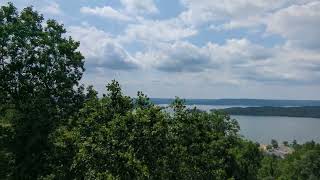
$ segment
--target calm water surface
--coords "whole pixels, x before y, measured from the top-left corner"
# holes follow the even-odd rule
[[[295,139],[300,143],[313,140],[320,143],[320,119],[316,118],[290,117],[266,116],[232,116],[232,118],[237,119],[240,126],[240,134],[249,139],[260,143],[267,144],[271,142],[271,139],[275,139],[279,142],[287,141],[291,142]],[[235,106],[222,106],[200,105],[196,105],[198,109],[208,111],[211,109],[221,109],[231,107]],[[195,107],[190,105],[188,108]],[[160,105],[163,106],[168,106],[166,105]]]
[[[290,142],[295,139],[300,143],[308,141],[313,140],[320,143],[320,119],[314,118],[289,117],[265,116],[231,116],[237,120],[240,126],[240,134],[249,139],[257,142],[266,144],[270,143],[271,139],[275,139],[279,142],[288,141]]]

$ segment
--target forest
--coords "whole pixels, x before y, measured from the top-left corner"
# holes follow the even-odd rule
[[[66,28],[53,19],[47,20],[31,7],[26,7],[21,12],[11,3],[0,7],[0,179],[202,179],[231,180],[278,179],[289,180],[320,179],[320,145],[312,141],[301,145],[294,143],[288,145],[294,147],[294,152],[283,159],[275,156],[265,154],[256,143],[245,139],[239,135],[239,126],[237,121],[224,112],[201,112],[196,109],[188,110],[183,99],[177,98],[171,103],[173,113],[166,113],[161,107],[154,105],[144,93],[137,91],[137,97],[129,97],[124,94],[119,83],[115,80],[106,84],[105,92],[100,96],[93,86],[84,86],[80,81],[85,70],[85,57],[78,51],[79,43],[66,36]]]

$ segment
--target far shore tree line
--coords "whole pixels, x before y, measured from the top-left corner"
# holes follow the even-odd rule
[[[295,117],[305,117],[316,118],[320,118],[320,107],[318,106],[312,106],[292,107],[280,107],[264,106],[262,107],[235,107],[227,108],[223,109],[223,111],[229,114],[234,115],[240,115],[261,116],[276,116]]]
[[[166,113],[161,107],[153,104],[145,94],[138,92],[136,99],[123,94],[120,84],[114,80],[108,83],[103,97],[98,97],[98,92],[91,86],[86,87],[80,83],[84,70],[84,56],[78,51],[79,43],[65,35],[66,31],[63,25],[54,20],[44,20],[43,16],[30,7],[25,8],[19,13],[12,2],[0,7],[0,179],[164,179],[214,179],[218,180],[293,179],[320,179],[320,145],[314,142],[309,142],[302,145],[295,144],[293,153],[283,159],[265,154],[259,149],[259,144],[246,140],[239,135],[239,124],[225,112],[202,112],[195,109],[187,109],[182,99],[176,98],[172,104],[173,114]]]

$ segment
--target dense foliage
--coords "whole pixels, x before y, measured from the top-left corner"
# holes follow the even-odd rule
[[[12,176],[16,178],[32,178],[39,174],[46,172],[48,167],[47,159],[50,159],[50,142],[48,137],[62,121],[80,107],[83,101],[82,93],[82,89],[77,86],[83,71],[83,61],[84,57],[77,50],[79,43],[74,41],[70,38],[64,38],[63,35],[66,32],[62,25],[53,20],[43,21],[43,17],[36,12],[30,7],[24,9],[21,13],[17,13],[16,9],[11,3],[6,6],[2,6],[0,12],[0,113],[8,124],[1,128],[11,138],[6,147],[9,152],[13,154],[14,158],[12,172]]]
[[[298,117],[305,117],[320,118],[320,108],[319,106],[315,106],[295,107],[270,107],[264,106],[266,107],[243,107],[245,108],[239,107],[235,107],[223,109],[223,111],[229,114],[234,115],[242,115],[261,116],[277,116]]]
[[[182,100],[178,99],[171,105],[175,112],[171,115],[165,112],[159,107],[152,104],[144,94],[138,92],[138,98],[134,100],[122,94],[119,84],[114,81],[107,86],[108,94],[102,98],[98,98],[95,92],[85,103],[84,107],[75,115],[71,117],[66,125],[60,127],[53,136],[57,158],[62,160],[59,165],[54,167],[54,173],[49,176],[60,179],[64,178],[68,179],[73,178],[96,179],[110,177],[124,179],[132,178],[145,179],[192,179],[196,178],[223,179],[245,176],[244,172],[255,177],[255,171],[259,164],[259,158],[251,157],[250,153],[260,154],[257,145],[242,140],[237,136],[238,126],[235,120],[230,119],[227,115],[219,113],[204,113],[196,111],[188,111],[183,104]],[[243,163],[248,163],[254,165],[248,167]]]
[[[284,159],[278,158],[275,156],[265,156],[262,161],[262,165],[259,171],[259,179],[268,179],[291,180],[316,180],[320,179],[320,144],[316,144],[316,143],[312,141],[306,143],[302,145],[293,144],[295,151],[291,154],[290,154]]]
[[[280,178],[299,179],[308,178],[319,179],[319,145],[312,143],[301,146],[295,144],[296,152],[282,160],[264,155],[259,149],[259,145],[243,139],[238,133],[239,127],[236,121],[226,114],[221,112],[202,112],[195,109],[190,110],[185,107],[184,101],[178,98],[171,104],[172,113],[168,113],[160,107],[153,104],[143,92],[138,92],[137,98],[132,98],[124,95],[118,82],[114,80],[106,86],[107,93],[100,98],[91,85],[86,90],[78,84],[84,70],[83,56],[77,50],[79,43],[64,36],[65,28],[53,20],[43,21],[43,17],[29,7],[18,13],[12,3],[0,8],[0,179],[218,179],[247,179]]]

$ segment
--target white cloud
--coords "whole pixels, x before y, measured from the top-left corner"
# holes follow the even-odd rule
[[[93,8],[89,7],[81,7],[80,10],[81,13],[99,16],[104,18],[117,20],[124,21],[129,21],[142,18],[138,16],[141,14],[147,14],[158,13],[158,10],[153,0],[122,0],[120,1],[123,6],[123,8],[117,10],[110,6],[96,7]]]
[[[107,33],[94,27],[86,26],[73,26],[69,27],[70,33],[74,39],[80,41],[80,50],[86,58],[87,67],[99,68],[120,69],[130,69],[137,68],[137,66],[134,58],[118,43]]]
[[[303,97],[320,96],[314,92],[320,81],[320,42],[317,37],[320,37],[320,14],[319,0],[227,0],[223,1],[213,0],[180,0],[183,7],[170,7],[170,13],[164,15],[166,6],[171,6],[171,2],[161,2],[161,9],[156,6],[157,0],[123,0],[103,6],[91,1],[72,2],[65,4],[61,1],[14,0],[15,5],[20,9],[29,5],[33,5],[35,9],[49,17],[64,14],[58,18],[71,26],[67,27],[73,38],[81,42],[80,50],[86,58],[87,81],[104,88],[106,79],[119,78],[120,82],[129,85],[134,95],[137,90],[146,90],[152,93],[156,91],[164,97],[171,95],[179,95],[193,97],[220,97],[221,93],[229,97],[242,91],[242,96],[251,97],[251,93],[255,93],[256,97],[263,97],[268,91],[273,90],[268,96],[274,98],[274,92],[279,93],[282,89],[282,95],[277,97],[286,97],[287,93],[291,91],[291,97]],[[71,3],[80,3],[81,13],[89,15],[99,16],[109,20],[122,21],[111,25],[112,34],[105,30],[110,29],[109,23],[103,23],[103,19],[95,18],[93,24],[98,24],[100,29],[86,25],[80,25],[79,12],[62,12],[61,8],[66,8],[71,5],[76,5]],[[226,32],[220,32],[216,35],[208,35],[207,27],[212,29]],[[308,93],[294,93],[300,86],[300,89],[308,89]],[[249,91],[252,86],[260,87],[254,91]],[[220,89],[219,96],[214,93],[216,89]],[[178,13],[177,17],[171,17],[174,13]],[[231,30],[242,28],[240,32]],[[257,41],[261,38],[267,42]],[[254,30],[255,34],[247,33]],[[271,89],[278,86],[277,90]],[[169,19],[162,19],[169,16]],[[220,43],[215,42],[216,38]],[[98,83],[95,78],[99,78]],[[206,95],[201,94],[206,91]],[[0,0],[0,4],[4,2]]]
[[[306,51],[284,47],[267,48],[253,43],[246,39],[229,39],[226,43],[221,45],[210,42],[204,46],[198,47],[190,43],[186,42],[163,43],[152,50],[137,53],[134,58],[138,60],[139,64],[147,69],[153,68],[163,72],[178,73],[184,73],[197,74],[203,78],[216,83],[221,81],[216,76],[220,77],[226,82],[234,84],[251,81],[267,83],[288,83],[292,82],[299,83],[310,83],[320,78],[320,73],[316,72],[320,69],[320,53]]]
[[[265,20],[268,15],[272,14],[277,11],[285,8],[292,5],[296,5],[300,6],[310,2],[318,2],[314,0],[250,0],[227,0],[223,1],[215,0],[180,0],[182,4],[187,9],[181,13],[179,17],[186,23],[195,26],[209,25],[211,29],[218,30],[229,30],[239,28],[254,28],[260,25],[265,24]]]
[[[41,9],[41,12],[50,14],[55,15],[61,15],[62,13],[61,8],[60,10],[60,5],[58,3],[54,2],[50,2],[50,3]]]
[[[181,0],[182,4],[188,9],[180,14],[180,16],[183,21],[189,24],[198,25],[205,23],[209,23],[215,21],[227,20],[228,21],[231,19],[235,20],[240,19],[245,19],[251,16],[256,16],[264,13],[270,10],[278,8],[284,5],[287,0],[271,0],[267,1],[263,0],[227,0],[223,1],[215,0]]]
[[[164,43],[156,47],[154,50],[148,51],[145,53],[137,53],[136,57],[139,61],[148,66],[152,66],[158,69],[170,72],[188,71],[193,72],[198,72],[217,68],[216,70],[222,70],[218,68],[230,66],[233,67],[245,64],[251,61],[262,61],[272,57],[272,52],[265,48],[259,45],[253,44],[249,41],[245,39],[230,39],[223,45],[221,45],[209,42],[205,46],[199,47],[187,42]]]
[[[320,37],[320,29],[319,31],[320,23],[320,1],[316,1],[305,4],[301,5],[293,5],[287,8],[279,10],[275,13],[270,15],[270,17],[266,20],[267,28],[267,32],[278,34],[288,40],[288,45],[292,46],[296,46],[314,49],[320,49],[320,40],[315,37]]]
[[[87,7],[81,7],[80,12],[84,14],[94,15],[102,17],[109,19],[119,20],[124,21],[128,21],[132,20],[132,18],[117,10],[116,10],[109,6],[106,6],[102,7],[97,7],[93,8]]]
[[[125,9],[128,13],[135,14],[152,13],[157,13],[158,11],[158,10],[153,0],[120,0],[122,4],[125,8]]]
[[[132,40],[141,41],[147,43],[153,43],[162,42],[175,41],[192,36],[198,33],[196,29],[185,26],[177,19],[170,19],[168,20],[164,20],[160,21],[156,20],[141,20],[139,23],[135,24],[130,24],[125,31],[125,35],[121,37],[120,36],[121,41],[134,41]]]
[[[211,63],[209,54],[203,48],[199,48],[192,44],[185,42],[176,42],[172,44],[166,43],[159,47],[157,47],[161,49],[155,51],[151,51],[144,54],[142,53],[136,53],[136,57],[143,65],[156,68],[156,69],[167,72],[197,72],[202,71],[206,68],[210,68]]]
[[[213,25],[213,24],[208,27],[211,29],[217,31],[230,30],[242,28],[248,28],[246,29],[253,28],[257,27],[263,24],[263,17],[259,16],[249,16],[249,17],[241,19],[231,19],[225,23],[224,23],[217,25]]]

